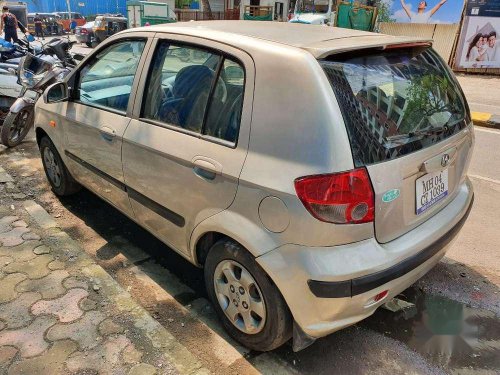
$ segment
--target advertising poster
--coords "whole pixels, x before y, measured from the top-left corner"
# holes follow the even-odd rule
[[[500,68],[500,47],[497,41],[497,35],[500,31],[500,0],[469,0],[467,5],[466,14],[462,28],[455,58],[455,67],[464,69],[477,68]]]
[[[464,0],[385,0],[384,2],[390,10],[391,17],[391,21],[403,23],[426,23],[430,24],[443,23],[456,23],[460,22],[464,4]]]

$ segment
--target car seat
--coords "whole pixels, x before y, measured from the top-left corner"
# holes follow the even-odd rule
[[[203,65],[193,65],[182,68],[177,74],[172,89],[172,97],[168,98],[162,103],[158,112],[158,118],[160,121],[179,126],[188,130],[200,132],[204,114],[214,75],[214,72],[209,68]]]

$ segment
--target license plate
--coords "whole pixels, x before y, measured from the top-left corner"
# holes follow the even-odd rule
[[[420,215],[434,205],[443,199],[448,195],[448,169],[428,174],[421,177],[416,180],[416,214]]]

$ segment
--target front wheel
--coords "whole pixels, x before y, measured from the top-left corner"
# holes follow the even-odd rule
[[[81,186],[76,182],[69,172],[61,158],[56,148],[50,139],[46,136],[41,139],[39,146],[42,162],[46,176],[55,194],[59,196],[65,196],[70,195],[80,190]]]
[[[20,144],[26,136],[34,123],[34,106],[30,105],[22,109],[17,113],[8,112],[2,127],[0,136],[2,144],[8,147],[14,147]]]
[[[248,348],[258,351],[269,351],[280,346],[291,338],[292,330],[292,318],[289,310],[280,292],[257,263],[252,255],[238,243],[226,239],[218,242],[210,249],[204,268],[207,291],[218,315],[229,334],[236,340]]]

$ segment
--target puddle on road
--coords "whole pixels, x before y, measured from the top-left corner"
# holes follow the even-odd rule
[[[406,290],[402,299],[414,303],[415,307],[396,312],[392,312],[379,308],[374,315],[359,324],[402,342],[432,362],[453,371],[459,369],[500,371],[500,320],[491,312],[470,307],[463,304],[441,296],[428,295],[414,288]]]

